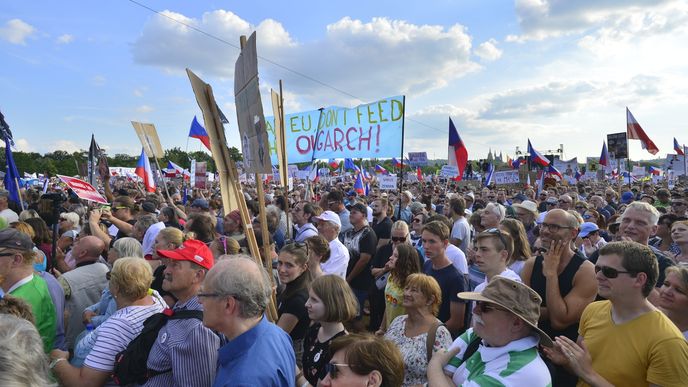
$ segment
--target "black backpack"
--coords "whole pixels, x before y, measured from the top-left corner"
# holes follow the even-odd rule
[[[171,319],[184,319],[195,318],[201,320],[203,319],[203,312],[198,310],[185,310],[175,311],[167,309],[163,312],[152,315],[145,320],[141,333],[129,343],[126,349],[118,353],[115,357],[113,376],[114,382],[119,385],[127,385],[135,383],[144,384],[149,378],[172,371],[171,369],[162,371],[149,370],[147,367],[147,362],[151,348],[157,339],[160,329]]]

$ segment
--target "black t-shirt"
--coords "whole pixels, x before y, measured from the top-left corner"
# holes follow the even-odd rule
[[[340,234],[340,240],[348,249],[350,254],[350,258],[347,269],[347,277],[360,258],[361,253],[370,254],[371,260],[365,268],[350,282],[350,286],[355,289],[368,290],[372,286],[373,278],[370,269],[370,265],[376,252],[377,238],[375,233],[371,227],[367,225],[357,231],[353,229],[347,230],[344,234]]]
[[[383,239],[391,239],[391,230],[393,223],[389,217],[385,217],[381,222],[375,223],[372,226],[373,232],[374,230],[376,237],[377,235],[378,240]]]
[[[304,348],[302,360],[303,368],[303,374],[310,384],[316,386],[318,381],[324,379],[326,375],[325,366],[331,359],[332,355],[329,350],[331,342],[335,339],[346,334],[345,329],[339,332],[322,344],[317,338],[318,332],[321,327],[319,323],[314,323],[308,330],[308,332],[304,339]]]
[[[291,332],[290,336],[292,340],[296,340],[303,339],[310,323],[307,310],[305,304],[308,298],[308,288],[302,288],[294,293],[287,299],[281,299],[278,308],[278,315],[280,316],[285,313],[292,314],[298,318],[298,322]]]
[[[458,293],[465,291],[464,283],[465,283],[463,275],[451,264],[444,268],[437,270],[433,269],[431,260],[429,260],[424,263],[423,270],[424,273],[431,276],[437,280],[442,290],[442,303],[441,303],[438,315],[438,319],[445,323],[450,317],[450,302],[457,302],[466,303],[458,298]]]

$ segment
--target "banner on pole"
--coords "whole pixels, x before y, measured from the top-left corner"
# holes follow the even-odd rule
[[[64,182],[79,198],[86,200],[92,201],[103,204],[110,204],[92,185],[80,179],[61,175],[57,175],[60,180]]]
[[[453,178],[459,175],[459,171],[457,166],[447,165],[443,165],[440,171],[440,176],[449,178]]]
[[[286,151],[290,163],[309,162],[313,159],[376,158],[387,158],[398,157],[401,152],[401,131],[404,114],[404,96],[394,96],[352,108],[332,106],[319,110],[315,110],[285,115],[283,124],[285,132]],[[271,160],[273,165],[278,165],[276,149],[275,128],[274,117],[267,117],[266,122],[268,134]]]
[[[428,165],[427,152],[409,152],[408,155],[409,160],[409,164],[414,167],[419,166],[424,166]]]
[[[207,162],[195,162],[195,173],[194,171],[195,178],[195,182],[193,187],[198,188],[205,189],[206,187],[207,178],[206,174],[207,170]]]
[[[382,190],[393,190],[397,189],[397,176],[391,175],[379,175],[378,178],[379,188]]]

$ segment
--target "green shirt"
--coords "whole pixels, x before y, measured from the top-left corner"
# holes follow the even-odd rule
[[[37,275],[33,275],[32,279],[26,283],[13,290],[10,294],[24,300],[31,305],[36,327],[42,339],[44,346],[44,352],[49,353],[53,348],[56,332],[56,314],[55,307],[50,296],[46,282]]]

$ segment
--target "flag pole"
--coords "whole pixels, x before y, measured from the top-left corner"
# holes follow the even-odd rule
[[[162,182],[163,187],[164,185],[165,192],[168,198],[170,198],[171,197],[169,193],[167,185],[164,179],[160,165],[158,159],[155,154],[153,150],[153,148],[149,138],[147,134],[144,134],[149,147],[149,148],[153,154],[153,157],[155,161],[156,167],[157,165],[159,175],[160,175]],[[145,155],[145,150],[144,153]]]
[[[404,142],[405,120],[405,94],[402,98],[402,105],[404,109],[404,115],[403,113],[402,118],[401,149],[401,157],[400,164],[401,162],[399,177],[398,190],[398,194],[399,206],[398,204],[399,212],[399,221],[401,218],[401,194],[403,187],[404,160],[403,153],[404,155]]]

